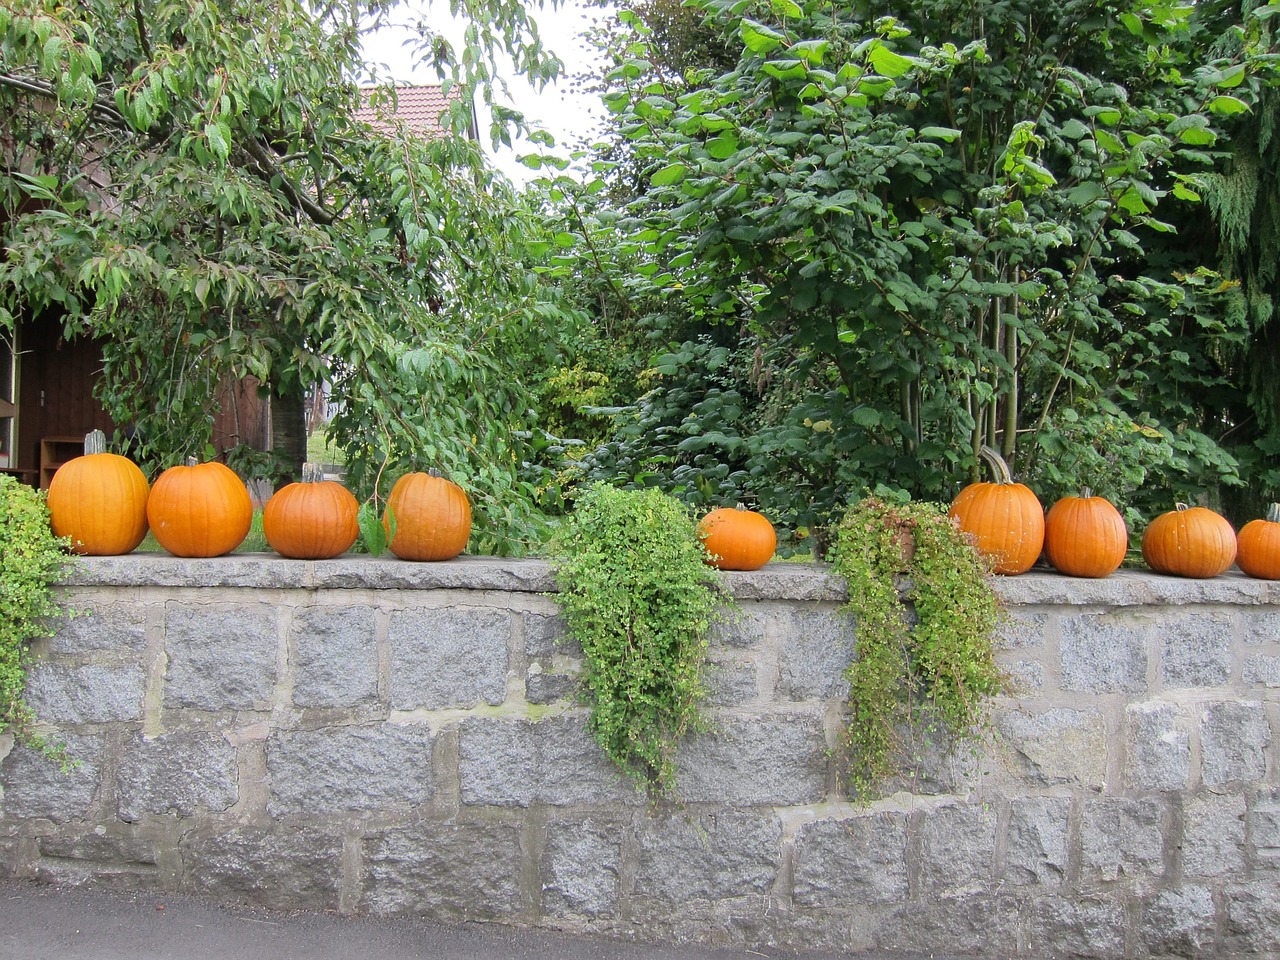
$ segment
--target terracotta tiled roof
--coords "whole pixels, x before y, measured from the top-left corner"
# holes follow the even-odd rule
[[[447,126],[446,115],[451,103],[459,102],[461,98],[459,88],[455,86],[447,96],[439,85],[398,86],[394,115],[412,130],[427,136],[440,136]],[[376,110],[367,106],[357,111],[356,118],[376,126],[387,126],[379,120]],[[382,108],[384,113],[392,112],[391,104],[387,103]],[[367,87],[363,92],[366,100],[373,89]]]

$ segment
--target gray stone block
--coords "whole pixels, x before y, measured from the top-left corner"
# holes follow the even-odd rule
[[[1201,779],[1207,786],[1220,786],[1236,781],[1250,782],[1263,780],[1266,770],[1265,752],[1270,743],[1270,729],[1261,701],[1224,701],[1206,705],[1201,724]]]
[[[580,820],[551,821],[548,825],[543,858],[542,904],[544,913],[559,917],[613,917],[618,912],[622,863],[622,842],[625,829],[623,824],[591,818]]]
[[[1182,869],[1184,877],[1208,878],[1230,875],[1241,875],[1245,867],[1245,829],[1246,807],[1245,797],[1238,794],[1221,795],[1201,793],[1185,797],[1183,811]]]
[[[1066,880],[1068,867],[1070,799],[1065,797],[1026,797],[1012,800],[1006,844],[1004,878],[1007,883],[1017,886],[1058,887]]]
[[[1224,888],[1225,920],[1223,926],[1222,955],[1227,957],[1250,956],[1274,959],[1277,945],[1277,932],[1280,928],[1280,889],[1270,876],[1245,884],[1230,885]]]
[[[777,700],[790,701],[845,699],[848,694],[848,684],[843,675],[854,657],[854,622],[852,616],[836,609],[817,607],[801,607],[791,611],[789,617],[780,623],[782,637],[779,665],[780,672],[775,693]]]
[[[142,720],[146,683],[146,672],[140,664],[105,665],[92,663],[75,666],[60,662],[36,662],[29,671],[24,698],[39,719],[43,722],[77,724]]]
[[[546,673],[531,670],[526,677],[525,690],[525,698],[531,704],[545,705],[561,701],[576,701],[579,688],[579,676],[575,673]]]
[[[436,790],[432,760],[434,737],[426,726],[375,725],[356,727],[343,727],[273,734],[266,742],[266,761],[271,784],[268,810],[272,816],[295,814],[409,809],[429,802]]]
[[[719,707],[738,706],[755,700],[759,695],[756,664],[750,660],[726,660],[722,659],[709,661],[705,670],[704,678],[708,693],[707,702],[710,706]]]
[[[1103,797],[1087,799],[1084,803],[1080,832],[1082,882],[1107,882],[1125,878],[1156,878],[1164,874],[1162,807],[1155,800]]]
[[[1125,714],[1126,742],[1127,747],[1124,774],[1126,785],[1140,789],[1170,791],[1187,789],[1191,775],[1190,734],[1180,726],[1188,721],[1180,707],[1171,702],[1150,701],[1127,705]]]
[[[126,822],[137,822],[145,813],[189,817],[201,811],[220,812],[229,809],[238,799],[237,764],[236,750],[225,737],[215,733],[199,734],[173,733],[150,738],[138,734],[128,742],[121,758],[117,781],[119,817]]]
[[[1032,786],[1075,784],[1099,790],[1106,781],[1107,735],[1102,714],[1093,709],[1081,710],[1055,708],[1039,713],[1025,713],[1015,710],[1001,710],[995,714],[994,722],[1000,736],[999,757],[1022,779]]]
[[[633,894],[680,906],[696,899],[713,901],[770,892],[781,864],[781,823],[773,816],[733,811],[687,819],[683,816],[649,817],[642,822],[637,837],[638,852]]]
[[[49,650],[56,654],[79,654],[106,651],[120,651],[137,652],[145,648],[148,608],[142,605],[108,601],[100,599],[91,606],[80,605],[77,614],[61,616],[51,629]]]
[[[972,895],[914,901],[890,912],[874,927],[873,940],[877,948],[886,951],[910,951],[911,958],[926,957],[942,949],[946,955],[957,956],[1012,957],[1017,953],[1020,927],[1019,904],[1014,898],[989,895]],[[879,959],[879,952],[870,955]]]
[[[376,643],[374,609],[366,606],[339,607],[317,606],[296,611],[289,628],[290,658],[293,675],[292,699],[295,705],[303,707],[349,708],[378,701],[378,655]]]
[[[1256,865],[1261,868],[1280,869],[1280,789],[1270,787],[1257,790],[1250,797],[1248,813],[1248,834]]]
[[[796,835],[793,880],[793,897],[796,907],[802,909],[858,906],[868,904],[884,904],[905,901],[908,893],[907,856],[907,818],[905,814],[884,812],[837,819],[823,819],[802,825]]]
[[[531,660],[563,655],[581,658],[582,654],[581,644],[567,636],[567,626],[563,616],[533,613],[524,613],[523,618],[526,656]]]
[[[1111,959],[1124,956],[1126,919],[1124,906],[1117,898],[1087,897],[1072,899],[1061,897],[1047,897],[1033,900],[1029,910],[1025,955],[1032,957],[1058,957]]]
[[[677,752],[678,794],[688,802],[716,802],[739,806],[757,804],[791,805],[815,802],[826,795],[828,749],[820,718],[803,715],[771,715],[747,719],[723,717],[717,720],[714,732],[693,736],[682,743]]]
[[[1043,689],[1046,683],[1046,673],[1044,665],[1040,661],[1026,660],[1017,660],[1011,663],[1000,662],[1008,675],[1011,690],[1014,695],[1022,694]]]
[[[178,848],[184,868],[183,891],[226,901],[246,903],[274,909],[337,910],[344,858],[342,836],[300,825],[271,830],[247,826],[216,834],[194,833],[183,837]]]
[[[1188,688],[1221,686],[1229,681],[1231,674],[1231,640],[1233,628],[1230,615],[1225,613],[1198,613],[1178,616],[1161,624],[1159,630],[1163,638],[1161,669],[1162,682],[1166,688]]]
[[[789,615],[789,608],[753,601],[743,601],[734,609],[724,610],[721,618],[713,622],[708,638],[710,645],[739,648],[759,647],[765,642],[769,622]]]
[[[1147,648],[1143,630],[1132,621],[1115,616],[1087,614],[1062,618],[1060,625],[1060,681],[1063,690],[1094,693],[1122,692],[1127,693],[1143,693],[1147,688]]]
[[[1249,657],[1245,660],[1242,671],[1242,680],[1247,684],[1272,688],[1280,687],[1280,657],[1258,655]]]
[[[410,828],[373,835],[364,840],[361,910],[381,915],[410,914],[432,920],[506,920],[522,911],[520,881],[522,857],[519,825],[490,821],[475,822],[425,821]]]
[[[1049,618],[1047,614],[1035,612],[1029,612],[1026,608],[1006,607],[997,627],[994,639],[994,646],[997,651],[1010,651],[1042,648],[1045,643],[1045,638],[1049,625]]]
[[[497,706],[505,701],[512,619],[510,611],[487,608],[450,607],[405,610],[394,613],[389,627],[391,707],[398,710],[468,708],[484,703]]]
[[[474,718],[461,723],[459,737],[459,774],[463,804],[525,807],[535,803],[562,805],[578,803],[643,803],[646,797],[603,756],[599,746],[587,731],[582,716],[549,717],[535,723],[509,718]]]
[[[185,606],[174,603],[166,610],[166,647],[168,667],[164,691],[164,706],[169,709],[188,708],[209,711],[232,710],[269,710],[272,706],[276,680],[278,635],[276,611],[273,607],[255,604],[240,607],[223,605]]]
[[[940,807],[924,813],[920,821],[920,866],[919,879],[924,897],[983,892],[992,876],[996,839],[997,814],[993,808],[983,804],[967,804]]]
[[[1245,622],[1244,638],[1246,643],[1252,646],[1271,645],[1280,643],[1280,611],[1275,611],[1259,608],[1249,609]]]
[[[64,772],[59,763],[23,746],[15,746],[0,763],[0,782],[3,786],[2,810],[6,818],[44,818],[58,823],[86,819],[100,789],[106,740],[102,736],[70,735],[54,738],[64,746],[74,766]]]
[[[155,867],[159,853],[157,842],[147,837],[105,833],[101,835],[88,831],[66,835],[41,836],[37,842],[40,855],[44,858],[75,862],[84,865],[83,869],[91,870],[104,868],[111,870],[123,867],[148,868]]]

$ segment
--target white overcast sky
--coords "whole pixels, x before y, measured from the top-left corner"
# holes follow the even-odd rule
[[[570,78],[576,71],[593,65],[595,53],[579,37],[593,16],[598,18],[607,15],[597,7],[588,8],[579,0],[564,0],[557,10],[546,8],[534,15],[545,45],[565,62],[565,77],[538,93],[511,69],[507,77],[514,106],[525,113],[532,122],[552,133],[564,150],[589,134],[605,111],[596,98],[575,93],[569,89]],[[431,84],[439,81],[432,67],[419,64],[406,42],[415,36],[406,26],[386,28],[366,37],[364,44],[365,59],[372,64],[386,64],[391,78],[401,84]],[[399,16],[400,21],[417,20],[416,11],[428,12],[439,30],[460,47],[460,30],[451,25],[447,0],[408,0]],[[541,151],[541,146],[518,143],[515,151],[503,148],[493,156],[495,164],[517,182],[524,182],[538,174],[515,162],[518,154]],[[488,151],[487,120],[481,116],[481,138]]]

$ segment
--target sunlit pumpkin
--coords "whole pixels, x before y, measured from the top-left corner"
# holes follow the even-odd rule
[[[229,468],[218,462],[199,463],[192,457],[185,466],[175,466],[166,470],[157,478],[148,501],[147,516],[155,538],[165,550],[180,557],[214,557],[227,553],[242,543],[251,527],[253,508],[245,483]]]
[[[1212,578],[1226,571],[1235,560],[1237,548],[1236,534],[1227,520],[1208,508],[1178,504],[1176,509],[1156,517],[1145,530],[1142,542],[1143,557],[1150,568],[1157,572],[1192,578]]]
[[[771,522],[760,513],[739,506],[735,508],[718,508],[709,512],[699,523],[698,532],[706,550],[709,563],[722,570],[755,570],[765,565],[773,556],[777,543],[776,532]]]
[[[319,464],[307,463],[303,466],[301,482],[290,483],[274,493],[263,510],[263,531],[269,545],[282,556],[297,559],[327,559],[338,556],[350,548],[359,534],[357,502],[353,494],[337,481],[325,481]]]
[[[1242,571],[1251,577],[1273,580],[1280,579],[1280,503],[1271,503],[1268,508],[1264,519],[1255,519],[1245,524],[1239,532],[1236,562]]]
[[[1013,482],[1008,466],[995,450],[984,445],[980,454],[991,466],[996,478],[995,482],[975,482],[964,487],[955,498],[948,511],[962,530],[971,535],[979,552],[991,562],[995,574],[1016,575],[1028,571],[1039,557],[1044,541],[1044,511],[1036,495],[1024,484]]]
[[[1058,500],[1049,510],[1045,520],[1044,552],[1050,564],[1058,571],[1071,576],[1093,578],[1106,577],[1116,570],[1124,559],[1128,546],[1128,535],[1124,521],[1118,510],[1105,498],[1094,496],[1086,488],[1079,497],[1069,496]]]
[[[46,496],[53,533],[70,538],[73,550],[78,554],[102,556],[128,554],[141,543],[147,532],[147,506],[149,486],[140,468],[126,457],[106,452],[106,439],[102,430],[94,430],[84,438],[84,455],[61,464],[52,479]]]
[[[395,483],[389,496],[383,522],[387,534],[389,550],[402,559],[420,561],[439,561],[457,557],[465,548],[471,532],[471,509],[467,494],[459,485],[434,473],[415,472],[404,475]]]

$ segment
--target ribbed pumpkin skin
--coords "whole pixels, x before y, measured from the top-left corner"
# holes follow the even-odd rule
[[[284,557],[296,559],[330,559],[347,551],[359,535],[358,504],[353,494],[338,482],[321,480],[316,482],[298,482],[289,484],[274,493],[263,510],[263,532],[270,546]]]
[[[385,515],[383,522],[389,538],[389,548],[398,558],[417,561],[439,561],[457,557],[465,548],[471,532],[471,508],[465,491],[452,481],[426,473],[409,473],[397,480],[388,498],[387,511],[395,517],[395,532],[392,538],[389,517]]]
[[[1237,547],[1236,535],[1229,522],[1207,507],[1180,507],[1161,515],[1151,521],[1143,535],[1142,548],[1143,557],[1150,568],[1157,572],[1198,579],[1216,577],[1229,568],[1235,560]]]
[[[147,507],[147,515],[153,534],[164,549],[179,557],[214,557],[227,553],[244,541],[252,522],[252,504],[245,485],[231,469],[217,461],[201,464],[172,467],[162,473],[153,486]]]
[[[1266,519],[1256,519],[1246,523],[1239,533],[1236,563],[1244,573],[1254,578],[1274,580],[1280,579],[1280,506],[1272,504]]]
[[[137,465],[123,456],[103,452],[77,457],[60,466],[50,483],[47,499],[54,534],[71,538],[73,551],[81,555],[104,556],[128,554],[144,540],[148,528],[147,509],[149,486],[144,475]]]
[[[699,523],[698,531],[708,554],[708,563],[722,570],[755,570],[765,565],[773,557],[777,542],[776,533],[770,521],[760,513],[740,508],[718,508],[709,512]]]
[[[1115,571],[1123,561],[1128,547],[1127,528],[1118,510],[1106,498],[1091,496],[1062,498],[1051,507],[1046,517],[1044,551],[1049,562],[1059,572],[1072,576],[1090,578],[1103,578]]]
[[[1038,559],[1043,546],[1045,525],[1043,508],[1035,494],[1022,483],[975,482],[959,491],[948,511],[962,529],[974,537],[978,551],[991,560],[995,574],[1016,575],[1026,572]]]

